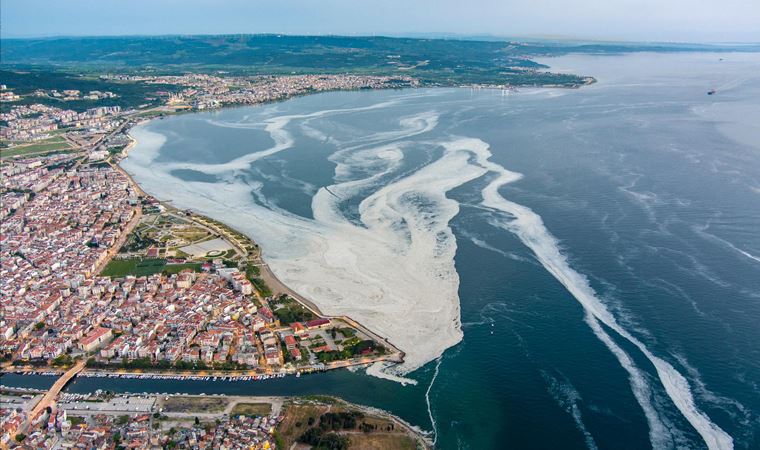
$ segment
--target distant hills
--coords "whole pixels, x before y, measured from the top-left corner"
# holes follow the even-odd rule
[[[94,71],[111,70],[165,73],[195,71],[225,71],[234,74],[258,75],[304,73],[346,73],[414,76],[431,85],[482,84],[577,84],[581,79],[572,75],[550,74],[536,70],[545,68],[530,59],[530,55],[562,53],[563,49],[505,42],[488,41],[372,37],[260,35],[221,35],[217,36],[189,36],[75,37],[32,39],[4,39],[0,55],[4,65],[19,67],[53,67]]]
[[[530,85],[553,84],[571,86],[583,82],[582,78],[574,75],[549,73],[531,58],[563,54],[571,52],[606,53],[637,51],[686,51],[703,50],[726,51],[737,47],[664,44],[635,44],[571,43],[534,41],[529,43],[491,40],[367,37],[270,35],[218,35],[210,36],[69,37],[26,39],[3,39],[0,54],[4,69],[43,68],[97,72],[107,71],[169,73],[222,71],[237,75],[278,75],[298,73],[347,73],[415,76],[428,85],[495,84]]]

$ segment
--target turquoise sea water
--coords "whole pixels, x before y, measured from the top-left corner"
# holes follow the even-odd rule
[[[252,236],[266,248],[278,249],[277,232],[298,223],[303,235],[328,236],[333,222],[321,219],[331,210],[317,200],[327,185],[340,199],[329,204],[349,227],[362,227],[378,211],[389,225],[380,234],[407,258],[417,232],[438,232],[436,252],[420,256],[420,271],[453,244],[463,338],[440,355],[422,355],[430,361],[405,376],[418,382],[411,386],[347,371],[254,383],[226,383],[77,379],[68,389],[79,392],[100,388],[137,391],[272,394],[328,393],[390,410],[423,429],[435,431],[437,447],[445,449],[560,448],[760,448],[760,112],[760,54],[625,55],[621,56],[571,56],[546,61],[553,67],[596,76],[600,83],[578,90],[525,90],[513,95],[491,90],[445,89],[320,94],[271,105],[188,115],[152,122],[144,128],[161,139],[138,145],[123,165],[153,195],[219,217],[219,211],[204,211],[205,201],[225,201],[230,210],[219,218],[239,227],[234,216],[243,214],[239,191],[250,193],[244,199],[271,213],[272,233]],[[242,165],[229,162],[277,145],[281,136],[262,125],[279,117],[297,115],[283,125],[291,144]],[[435,194],[436,176],[412,183],[413,175],[431,167],[451,182],[443,201]],[[450,222],[451,241],[436,219],[446,216],[452,199],[458,208]],[[432,342],[448,330],[447,324],[420,338]],[[290,255],[309,269],[310,250]],[[3,384],[28,383],[31,379],[5,375]],[[446,150],[450,142],[460,142],[462,149]],[[370,179],[348,189],[343,183]],[[387,190],[399,196],[372,197]],[[481,153],[480,143],[487,145],[490,157]],[[426,126],[403,128],[416,120]],[[407,218],[397,222],[389,210]],[[428,314],[430,322],[446,315]]]

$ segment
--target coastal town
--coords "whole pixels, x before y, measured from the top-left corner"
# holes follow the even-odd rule
[[[153,116],[191,110],[204,110],[234,105],[252,105],[276,101],[296,96],[325,91],[419,87],[419,80],[406,76],[308,75],[245,77],[225,77],[203,74],[163,76],[103,74],[100,79],[112,82],[117,86],[137,84],[152,88],[143,103],[124,108],[119,105],[119,95],[109,91],[92,91],[84,94],[78,90],[36,90],[23,96],[15,93],[12,86],[0,83],[0,104],[2,108],[0,115],[0,135],[4,152],[8,156],[20,154],[14,151],[27,149],[26,153],[42,151],[73,149],[96,149],[105,150],[113,147],[102,141],[105,134],[131,120]],[[60,104],[76,107],[85,100],[111,101],[113,106],[101,106],[80,111],[54,106]],[[28,143],[38,143],[30,148]]]
[[[272,431],[280,418],[227,417],[215,426],[154,434],[150,424],[155,408],[133,412],[120,421],[108,416],[88,415],[85,425],[67,420],[64,387],[74,377],[124,377],[256,380],[371,364],[401,362],[404,355],[384,339],[347,317],[324,317],[317,307],[279,283],[260,256],[260,249],[250,238],[210,218],[174,208],[145,194],[117,164],[134,143],[127,133],[132,125],[157,116],[238,104],[257,104],[318,91],[416,86],[416,80],[402,77],[326,76],[311,75],[244,79],[192,74],[181,76],[104,76],[124,82],[175,86],[174,92],[157,91],[161,104],[148,108],[124,109],[117,105],[75,111],[41,103],[13,104],[23,99],[3,84],[1,123],[0,250],[0,354],[4,372],[64,374],[42,399],[35,395],[20,408],[14,406],[19,400],[2,398],[2,446],[24,445],[33,448],[69,448],[44,444],[57,441],[107,449],[117,435],[123,442],[139,442],[128,448],[145,448],[186,441],[186,448],[219,448],[219,442],[235,442],[222,448],[277,448]],[[119,98],[113,92],[37,89],[32,97],[72,102]]]

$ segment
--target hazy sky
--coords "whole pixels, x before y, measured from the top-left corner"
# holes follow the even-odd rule
[[[0,0],[0,34],[4,37],[71,35],[270,33],[308,34],[403,34],[437,32],[468,34],[488,34],[500,36],[567,37],[616,40],[713,41],[760,41],[760,0],[290,0],[23,0]]]

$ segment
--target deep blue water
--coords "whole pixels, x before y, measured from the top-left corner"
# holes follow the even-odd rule
[[[301,120],[288,125],[296,139],[292,147],[253,162],[239,178],[263,183],[251,199],[310,220],[314,215],[312,199],[318,188],[335,184],[333,155],[338,142],[398,128],[398,119],[434,111],[438,117],[436,128],[418,135],[397,138],[409,143],[400,167],[339,204],[346,217],[361,224],[359,200],[441,158],[441,143],[457,136],[475,137],[490,145],[491,161],[524,177],[500,187],[501,197],[529,208],[540,217],[572,270],[583,276],[614,320],[640,347],[609,325],[594,319],[538,255],[513,226],[514,214],[483,206],[483,190],[497,176],[491,172],[460,185],[447,193],[461,208],[450,224],[455,237],[463,340],[435,360],[408,375],[419,382],[414,387],[346,371],[257,383],[220,383],[78,379],[68,389],[77,392],[101,389],[164,392],[279,394],[329,393],[387,409],[436,434],[439,449],[566,448],[707,448],[711,437],[725,432],[734,448],[760,448],[760,91],[760,56],[748,55],[648,55],[616,57],[570,56],[549,63],[599,77],[599,84],[577,90],[527,90],[517,94],[462,89],[321,94],[293,100],[271,107],[242,108],[173,118],[149,124],[150,130],[168,137],[156,161],[186,161],[219,164],[273,144],[263,129],[222,128],[209,121],[252,124],[276,115],[365,106],[396,99],[398,103],[378,109],[308,119],[311,135]],[[687,382],[669,393],[648,352],[671,366]],[[225,184],[207,175],[186,170],[173,174],[181,179]],[[365,163],[350,174],[357,179],[377,172],[377,166]],[[684,412],[682,396],[692,398],[701,421]],[[435,216],[437,208],[421,199],[418,210]],[[6,375],[3,384],[23,383],[18,377]],[[138,164],[126,167],[141,179]],[[719,90],[714,97],[705,94],[712,86]],[[167,191],[153,193],[161,198],[174,195]],[[538,251],[555,243],[540,241]]]

